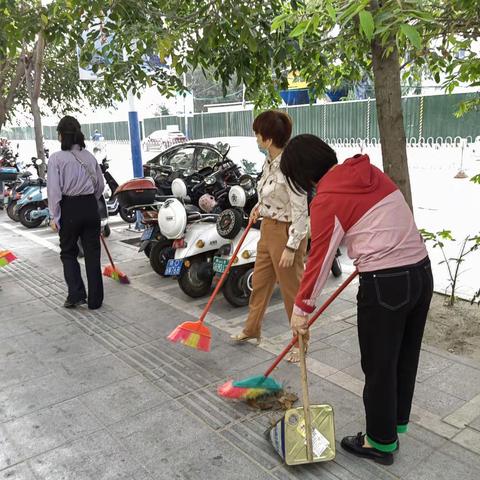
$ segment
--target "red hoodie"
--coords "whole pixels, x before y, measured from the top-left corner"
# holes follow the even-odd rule
[[[329,171],[320,181],[317,186],[317,193],[311,204],[310,210],[311,232],[311,249],[303,277],[295,303],[295,314],[308,314],[314,310],[316,298],[320,295],[329,273],[337,248],[343,240],[347,247],[348,256],[354,260],[354,264],[360,272],[372,271],[415,264],[427,256],[426,248],[414,221],[413,216],[402,194],[390,178],[370,163],[368,155],[356,155]]]

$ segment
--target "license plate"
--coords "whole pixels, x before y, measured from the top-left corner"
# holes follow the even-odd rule
[[[154,227],[149,227],[143,231],[141,238],[141,241],[146,241],[151,240],[154,234]]]
[[[183,264],[183,260],[175,259],[169,259],[167,263],[165,271],[165,276],[176,276],[180,275]]]
[[[226,269],[227,266],[230,260],[219,257],[214,257],[213,262],[213,268],[214,272],[222,274]]]

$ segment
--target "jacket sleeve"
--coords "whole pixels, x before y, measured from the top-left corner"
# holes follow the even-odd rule
[[[339,220],[332,208],[332,202],[323,196],[317,198],[315,202],[311,204],[311,247],[305,271],[295,301],[294,313],[302,315],[306,315],[312,313],[315,308],[315,303],[323,288],[327,279],[338,247],[345,233]]]
[[[301,241],[304,239],[307,234],[308,226],[308,211],[307,194],[299,194],[293,190],[287,182],[286,183],[287,190],[290,202],[292,218],[292,222],[289,228],[289,237],[287,243],[287,247],[297,250]]]
[[[58,164],[55,157],[52,155],[49,160],[48,164],[47,187],[47,191],[49,214],[59,229],[60,226],[60,219],[61,211],[60,204],[62,197],[62,188]]]

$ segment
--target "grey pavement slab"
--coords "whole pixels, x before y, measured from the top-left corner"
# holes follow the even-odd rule
[[[157,407],[149,411],[127,419],[111,426],[110,430],[118,441],[132,452],[139,461],[159,479],[176,478],[215,478],[224,477],[227,472],[231,472],[232,478],[245,479],[253,478],[257,479],[270,478],[267,473],[239,453],[204,424],[175,402],[170,402]]]
[[[452,366],[454,362],[433,353],[423,350],[422,351],[420,357],[418,369],[417,374],[417,382],[423,382],[439,372],[441,372],[447,368]]]
[[[433,413],[437,414],[442,418],[464,405],[465,401],[453,395],[449,394],[437,389],[431,385],[426,385],[423,383],[417,383],[415,388],[414,399],[415,404]]]
[[[27,462],[23,462],[14,466],[0,471],[0,479],[5,480],[38,480],[38,477],[35,476],[30,466]]]
[[[78,398],[95,416],[103,425],[107,426],[123,419],[137,414],[150,409],[171,399],[157,387],[139,375],[138,375],[92,391],[78,397]]]
[[[459,364],[455,364],[432,376],[424,382],[426,386],[431,386],[449,394],[454,395],[462,399],[467,401],[474,397],[480,393],[480,370]]]
[[[14,328],[14,324],[18,321],[24,318],[33,319],[45,312],[52,312],[51,308],[45,304],[41,299],[33,299],[25,301],[21,301],[15,304],[2,305],[0,312],[0,322],[5,325],[9,326],[9,328]]]
[[[100,423],[76,398],[56,405],[2,424],[1,432],[2,440],[2,459],[0,463],[0,470],[12,464],[18,463],[29,458],[50,450],[68,442],[84,436],[103,427]]]
[[[115,441],[107,431],[102,430],[75,441],[63,445],[55,449],[31,459],[29,463],[37,478],[44,480],[68,480],[72,479],[79,480],[108,480],[151,479],[146,470],[138,463],[133,455]]]
[[[331,347],[321,348],[315,350],[308,354],[310,358],[314,358],[325,364],[329,365],[338,369],[343,369],[353,365],[359,361],[359,357],[357,355],[353,355],[348,352],[336,347],[332,346]]]
[[[23,382],[19,384],[0,390],[0,422],[24,415],[75,397],[80,394],[87,392],[135,375],[137,373],[123,362],[110,355],[94,359],[90,359],[74,366],[59,368],[56,372]]]

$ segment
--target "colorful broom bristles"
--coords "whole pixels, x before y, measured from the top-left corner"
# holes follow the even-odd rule
[[[112,265],[109,265],[104,268],[103,275],[107,277],[111,278],[123,284],[129,284],[130,282],[127,276],[127,275],[113,267]]]
[[[0,267],[3,267],[9,264],[15,260],[16,260],[16,256],[10,251],[6,250],[0,252]]]
[[[180,343],[186,346],[203,351],[210,351],[211,335],[209,329],[204,326],[202,322],[196,321],[198,322],[184,322],[173,330],[167,338],[169,340],[176,343]]]
[[[218,387],[217,391],[218,395],[225,398],[246,400],[257,398],[263,396],[275,394],[283,390],[283,386],[273,379],[269,377],[259,376],[251,377],[244,380],[233,382],[235,381],[229,381]]]

